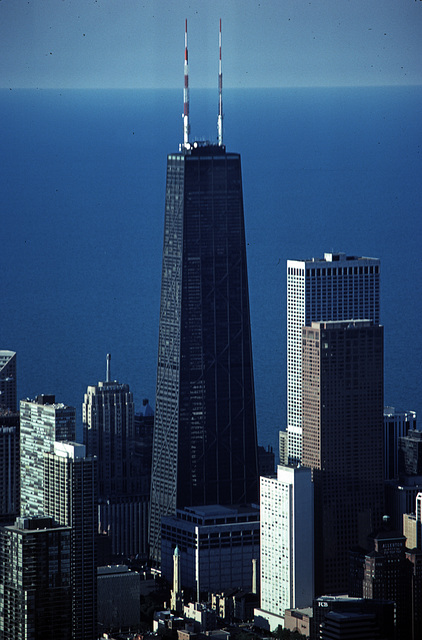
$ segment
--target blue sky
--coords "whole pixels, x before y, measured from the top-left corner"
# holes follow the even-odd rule
[[[215,87],[217,82],[218,50],[218,19],[223,20],[223,74],[225,87],[339,86],[344,85],[402,85],[422,83],[422,0],[416,0],[137,0],[0,0],[0,86],[14,88],[89,87],[112,88],[161,88],[183,86],[184,18],[188,18],[190,82],[192,88]]]

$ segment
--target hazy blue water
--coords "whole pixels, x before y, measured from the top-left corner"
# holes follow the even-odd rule
[[[131,385],[139,409],[143,396],[154,400],[166,162],[166,154],[178,149],[182,131],[180,91],[0,91],[1,241],[0,347],[18,351],[18,385],[20,398],[48,392],[79,409],[86,386],[104,378],[106,352],[112,353],[112,376]],[[422,88],[309,89],[225,92],[225,141],[229,150],[242,153],[259,443],[276,445],[278,428],[285,426],[286,350],[285,259],[319,256],[330,249],[382,258],[382,321],[385,326],[385,403],[422,412],[421,384],[422,344],[419,324],[422,316],[422,228],[421,217],[422,189]],[[192,136],[216,139],[216,93],[191,91]]]

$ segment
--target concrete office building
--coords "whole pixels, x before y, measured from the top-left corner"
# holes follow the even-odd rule
[[[314,515],[313,486],[311,480],[311,471],[303,467],[283,467],[279,465],[276,478],[260,477],[260,517],[261,525],[260,536],[261,558],[261,608],[255,611],[255,625],[274,631],[279,624],[283,625],[283,617],[286,609],[311,606],[314,594],[313,522]]]
[[[41,638],[45,640],[71,640],[71,527],[54,526],[52,518],[40,518],[17,518],[15,524],[0,528],[0,637],[4,640],[14,640],[28,638]]]
[[[71,526],[71,577],[72,599],[72,640],[93,640],[97,633],[96,537],[97,533],[97,495],[96,458],[85,458],[85,446],[81,444],[55,441],[53,453],[44,453],[44,512],[62,526]]]
[[[380,260],[373,258],[347,256],[343,253],[325,253],[323,259],[287,260],[287,424],[289,455],[289,461],[301,460],[302,443],[302,326],[309,326],[314,321],[336,321],[350,319],[372,319],[376,325],[380,323]]]
[[[161,568],[162,574],[170,583],[173,579],[173,556],[175,547],[178,546],[182,588],[193,590],[199,601],[201,592],[217,593],[232,588],[241,588],[248,591],[252,590],[253,560],[259,560],[259,510],[257,506],[236,506],[206,505],[198,507],[188,507],[178,510],[174,516],[165,516],[162,521],[162,561]]]
[[[365,547],[367,536],[381,525],[384,507],[383,462],[383,327],[368,320],[315,322],[302,329],[303,464],[311,469],[315,491],[315,563],[316,595],[346,593],[349,577],[348,551],[357,545]]]
[[[67,406],[62,403],[56,403],[54,395],[38,395],[35,400],[21,400],[20,405],[20,436],[21,440],[20,449],[20,487],[21,515],[29,517],[40,516],[44,514],[43,473],[43,457],[45,453],[50,453],[54,451],[54,441],[59,440],[65,440],[74,441],[76,433],[76,413],[75,408]]]
[[[16,353],[8,350],[0,350],[0,409],[9,410],[13,412],[17,412],[17,391],[16,368]]]

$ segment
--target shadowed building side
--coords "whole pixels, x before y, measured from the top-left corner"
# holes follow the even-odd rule
[[[175,514],[176,508],[195,505],[247,503],[256,501],[258,496],[257,473],[257,443],[249,304],[240,156],[216,145],[195,143],[179,153],[168,156],[157,384],[152,471],[150,534],[150,548],[153,559],[159,561],[161,516]]]

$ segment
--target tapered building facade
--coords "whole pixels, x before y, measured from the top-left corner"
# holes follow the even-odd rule
[[[163,255],[155,418],[153,447],[149,541],[151,557],[158,562],[160,558],[160,538],[161,516],[175,513],[177,508],[196,505],[256,502],[258,497],[257,468],[257,443],[246,253],[240,155],[226,152],[225,146],[206,143],[185,144],[180,152],[168,156]]]

